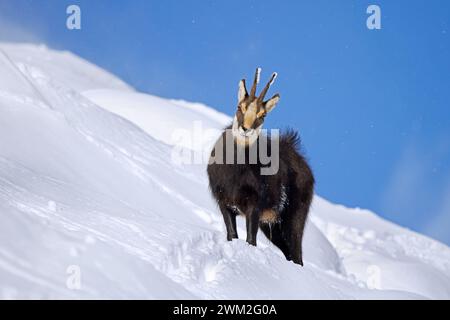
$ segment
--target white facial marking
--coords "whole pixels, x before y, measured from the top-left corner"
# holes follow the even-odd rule
[[[246,132],[239,126],[237,119],[235,115],[233,122],[232,129],[232,133],[238,144],[243,145],[250,145],[254,143],[257,139],[261,131],[262,127],[262,125],[258,127],[255,129],[251,129]]]
[[[244,127],[249,128],[251,128],[252,127],[255,120],[256,120],[257,106],[256,102],[254,100],[248,107],[244,114],[244,118],[243,123]]]

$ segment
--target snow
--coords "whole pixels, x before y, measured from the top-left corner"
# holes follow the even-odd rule
[[[245,225],[242,219],[237,222],[240,239],[227,243],[221,215],[209,193],[204,163],[188,164],[171,161],[175,144],[192,155],[208,151],[214,139],[231,118],[201,104],[164,99],[138,92],[109,73],[68,52],[57,52],[42,46],[10,44],[0,44],[0,298],[61,298],[230,299],[427,299],[450,299],[450,249],[443,244],[393,224],[366,210],[344,208],[316,195],[304,237],[305,267],[301,267],[285,260],[281,253],[259,232],[257,248],[245,243]],[[195,130],[210,131],[195,138],[179,140],[180,136],[196,135]]]

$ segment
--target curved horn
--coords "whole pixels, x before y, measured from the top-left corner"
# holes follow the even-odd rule
[[[271,77],[269,81],[264,88],[260,94],[260,97],[259,95],[258,100],[262,102],[266,94],[270,87],[273,83],[277,76],[277,74],[278,73],[274,72]]]
[[[254,98],[256,94],[256,89],[258,82],[259,84],[261,69],[259,66],[256,70],[253,83],[250,94],[250,97]]]

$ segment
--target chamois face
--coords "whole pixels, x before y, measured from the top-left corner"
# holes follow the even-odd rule
[[[238,105],[233,124],[233,134],[239,138],[251,138],[259,135],[261,129],[266,115],[276,106],[280,98],[279,94],[275,94],[273,97],[266,101],[264,101],[264,97],[277,75],[276,73],[273,73],[270,80],[262,91],[259,97],[256,97],[256,87],[259,82],[260,73],[261,69],[259,67],[256,71],[252,88],[249,95],[247,91],[245,82],[245,78],[239,82],[238,99]]]

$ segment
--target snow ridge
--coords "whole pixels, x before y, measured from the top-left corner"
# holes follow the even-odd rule
[[[450,249],[443,244],[385,221],[371,212],[334,205],[316,195],[304,239],[305,268],[301,268],[290,262],[259,232],[257,248],[245,244],[245,221],[238,220],[239,240],[227,243],[221,216],[209,193],[204,164],[177,164],[170,161],[174,143],[172,137],[175,130],[193,131],[198,121],[207,129],[219,130],[231,121],[229,117],[201,104],[165,99],[137,92],[119,79],[70,53],[54,51],[42,46],[10,44],[0,44],[0,226],[0,298],[40,298],[279,299],[377,299],[381,298],[446,299],[450,298]],[[211,139],[202,138],[198,146],[202,149],[211,147]],[[192,152],[199,152],[195,146],[188,144],[181,146]]]

